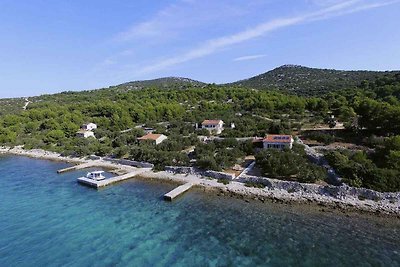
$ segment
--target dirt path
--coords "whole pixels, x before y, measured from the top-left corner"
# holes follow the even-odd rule
[[[26,110],[29,104],[32,103],[28,98],[25,98],[25,104],[23,108],[23,110]]]

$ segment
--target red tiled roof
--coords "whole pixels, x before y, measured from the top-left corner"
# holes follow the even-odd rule
[[[276,143],[291,143],[292,141],[292,136],[290,135],[267,135],[263,140],[263,142]]]
[[[140,140],[152,140],[156,141],[158,138],[162,136],[162,134],[148,134],[144,136],[143,136],[137,139]]]
[[[204,120],[202,123],[202,125],[217,125],[222,121],[220,120]]]

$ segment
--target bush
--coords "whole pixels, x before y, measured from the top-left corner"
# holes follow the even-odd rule
[[[261,150],[256,156],[256,161],[258,166],[262,171],[263,175],[278,178],[283,178],[292,180],[295,179],[300,182],[312,183],[318,180],[327,180],[327,173],[325,169],[308,161],[307,157],[304,151],[304,147],[299,145],[295,145],[292,150],[284,150],[282,151],[273,149]]]
[[[335,137],[329,134],[324,133],[320,132],[310,132],[304,135],[309,139],[315,140],[319,142],[323,143],[326,145],[333,143],[335,141]]]
[[[363,187],[383,192],[395,192],[400,190],[400,180],[399,178],[400,172],[395,169],[379,168],[370,160],[365,152],[361,152],[351,153],[347,151],[334,151],[326,154],[326,158],[328,162],[337,172],[337,173],[343,177],[345,182],[351,186],[359,187]]]
[[[301,166],[307,164],[306,159],[298,155],[291,151],[281,151],[274,149],[266,149],[268,150],[263,150],[256,155],[256,160],[257,164],[261,169],[264,175],[274,177],[287,177],[295,175],[299,173]]]
[[[297,181],[305,183],[313,183],[317,181],[317,180],[321,180],[326,181],[327,179],[327,173],[325,169],[324,168],[311,163],[306,164],[308,165],[303,166],[300,170]]]

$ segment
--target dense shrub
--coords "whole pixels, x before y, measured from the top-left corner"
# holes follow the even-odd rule
[[[309,139],[315,140],[319,142],[323,143],[327,145],[332,143],[335,141],[335,137],[330,134],[314,131],[310,131],[305,134],[305,137]]]
[[[336,151],[326,153],[326,158],[331,166],[335,168],[339,175],[341,175],[346,183],[352,186],[369,188],[380,191],[400,191],[400,174],[399,170],[395,168],[397,166],[399,158],[395,157],[395,160],[389,157],[385,160],[384,158],[383,167],[379,167],[369,158],[374,155],[369,156],[364,152]]]
[[[309,162],[304,152],[304,147],[302,150],[299,146],[295,146],[293,150],[284,150],[282,151],[274,149],[263,150],[256,155],[256,161],[258,166],[262,171],[263,175],[275,178],[296,180],[302,182],[314,182],[318,180],[324,180],[328,177],[325,169]]]

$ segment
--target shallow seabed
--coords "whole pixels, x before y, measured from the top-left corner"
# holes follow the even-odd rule
[[[364,215],[345,215],[332,212],[323,213],[311,208],[259,202],[246,202],[235,198],[221,197],[193,190],[171,203],[162,200],[162,195],[172,189],[174,185],[133,179],[98,191],[75,183],[77,177],[86,174],[86,170],[57,175],[56,170],[67,166],[66,164],[20,157],[0,156],[0,266],[234,266],[400,266],[400,223],[398,219],[382,219]]]

